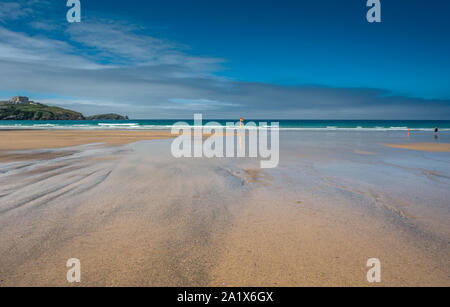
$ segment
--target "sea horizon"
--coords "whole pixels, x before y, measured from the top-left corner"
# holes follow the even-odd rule
[[[278,122],[280,126],[280,130],[317,130],[332,131],[336,130],[353,131],[405,131],[409,130],[416,131],[434,131],[435,127],[438,127],[440,131],[450,131],[450,120],[322,120],[318,119],[314,120],[303,120],[255,119],[244,120],[244,123],[253,122],[257,124],[266,123],[269,125],[274,122]],[[194,125],[194,119],[130,119],[128,120],[43,120],[39,121],[25,120],[16,120],[10,121],[4,120],[0,120],[0,129],[12,130],[19,129],[81,129],[120,129],[143,130],[164,130],[171,129],[175,123],[184,122],[190,126]],[[203,119],[203,125],[207,123],[214,122],[224,126],[229,126],[229,123],[234,123],[240,121],[231,119]]]

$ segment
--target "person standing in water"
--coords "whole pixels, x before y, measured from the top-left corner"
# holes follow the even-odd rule
[[[439,131],[438,127],[435,127],[435,131],[434,129],[435,133],[435,138],[437,141],[438,137],[438,133]]]

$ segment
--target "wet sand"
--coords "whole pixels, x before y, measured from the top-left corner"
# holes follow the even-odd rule
[[[116,130],[102,131],[59,130],[5,130],[0,132],[0,163],[17,161],[32,160],[48,160],[67,155],[74,154],[71,150],[55,152],[47,149],[52,149],[72,147],[81,145],[92,144],[115,146],[122,145],[144,140],[166,139],[174,136],[168,131],[138,131]]]
[[[55,152],[56,151],[51,151],[29,152],[22,152],[18,153],[7,151],[0,151],[0,163],[20,161],[31,160],[48,160],[71,155],[75,152],[68,150],[63,151]]]
[[[19,161],[0,164],[0,286],[69,286],[66,280],[66,261],[70,258],[79,258],[82,265],[82,286],[373,286],[366,281],[368,258],[380,258],[382,265],[382,286],[450,286],[449,216],[450,157],[445,153],[405,151],[383,146],[381,140],[399,144],[401,139],[387,135],[289,133],[281,135],[280,167],[270,170],[261,170],[257,159],[176,159],[170,156],[170,140],[153,140],[117,146],[90,145],[71,148],[71,154],[30,161]],[[56,154],[66,149],[48,150]]]
[[[360,150],[355,150],[356,155],[357,154],[364,155],[374,155],[374,153]]]
[[[386,144],[386,146],[394,148],[413,150],[417,151],[436,152],[450,152],[450,143],[410,143],[408,144]]]
[[[0,151],[36,150],[38,149],[59,148],[69,147],[87,144],[100,143],[111,145],[121,145],[144,140],[165,139],[173,137],[169,131],[138,131],[116,130],[100,130],[96,131],[90,130],[82,131],[84,130],[19,130],[7,131],[0,131]]]

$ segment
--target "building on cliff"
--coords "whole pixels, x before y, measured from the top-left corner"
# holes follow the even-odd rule
[[[20,96],[15,96],[17,97],[13,97],[10,101],[11,103],[16,104],[25,104],[30,102],[28,97]]]

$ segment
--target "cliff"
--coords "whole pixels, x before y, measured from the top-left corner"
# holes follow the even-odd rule
[[[78,112],[58,107],[44,105],[39,103],[29,102],[20,103],[9,101],[0,102],[0,120],[128,120],[128,116],[123,116],[116,114],[105,114],[86,117],[82,114]]]
[[[42,105],[44,104],[22,104],[20,105],[16,104],[4,103],[0,105],[0,120],[84,120],[85,118],[81,113],[57,107]]]

